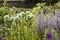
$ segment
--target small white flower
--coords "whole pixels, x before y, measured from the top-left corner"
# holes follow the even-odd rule
[[[16,15],[20,18],[22,15],[20,14]]]
[[[5,15],[4,17],[4,21],[10,20],[8,19],[10,18],[9,15]]]
[[[19,13],[21,14],[21,15],[26,13],[23,11]]]
[[[4,18],[9,18],[9,15],[5,15]]]
[[[22,17],[23,13],[24,14],[26,13],[24,12],[23,11],[19,13],[18,16],[21,17]]]
[[[14,16],[16,17],[14,18],[19,20],[20,19],[19,16]]]
[[[18,23],[20,19],[20,17],[19,16],[15,16],[14,21]]]
[[[10,21],[13,21],[14,19],[13,15],[11,18],[10,16]]]
[[[29,14],[30,12],[31,11],[26,11],[26,14]]]
[[[17,24],[14,22],[12,22],[13,27],[15,25]]]

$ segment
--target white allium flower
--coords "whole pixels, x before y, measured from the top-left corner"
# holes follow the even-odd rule
[[[14,22],[12,22],[13,27],[15,25],[17,24]]]
[[[20,17],[19,16],[15,16],[15,17],[14,21],[18,23],[20,19]]]
[[[4,18],[9,18],[9,15],[5,15]]]
[[[10,18],[9,15],[5,15],[4,17],[4,21],[10,20],[8,19]]]
[[[21,15],[26,13],[23,11],[19,13],[21,14]]]
[[[13,19],[13,22],[15,22],[15,16]]]
[[[4,18],[4,25],[7,26],[8,26],[10,22],[10,18],[9,15],[5,15]]]
[[[16,15],[20,17],[19,18],[23,15],[19,14],[18,14]]]
[[[30,12],[31,11],[26,11],[26,18],[28,19]]]
[[[13,21],[14,19],[13,15],[11,18],[10,16],[10,21]]]
[[[29,14],[30,12],[31,11],[26,11],[26,14]]]
[[[14,18],[19,20],[20,19],[19,16],[14,16],[16,17]]]
[[[19,17],[22,17],[23,13],[24,14],[26,13],[23,11],[18,14]]]
[[[29,16],[28,14],[26,17],[26,20],[28,20]]]

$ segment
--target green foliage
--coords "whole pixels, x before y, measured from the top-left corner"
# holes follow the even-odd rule
[[[0,35],[1,35],[3,40],[40,40],[40,38],[39,38],[35,27],[35,17],[34,16],[35,11],[34,12],[32,12],[34,8],[33,9],[25,9],[23,10],[23,8],[14,8],[14,7],[13,8],[8,8],[9,10],[7,10],[8,13],[7,16],[5,15],[5,16],[3,15],[5,18],[3,19],[6,20],[4,21],[4,24],[8,25],[8,26],[5,26],[5,25],[1,26],[2,31]],[[38,3],[37,6],[35,10],[37,11],[37,10],[40,10],[40,4]],[[17,24],[16,22],[14,21],[16,16],[19,16],[20,18],[16,19],[16,21],[19,20]],[[10,20],[10,18],[13,16],[13,20]],[[2,12],[5,13],[6,10]],[[20,15],[17,15],[20,14]],[[16,12],[18,12],[16,13]],[[17,14],[17,13],[19,13]],[[39,7],[39,8],[38,7]],[[22,14],[21,14],[22,13]],[[5,17],[6,16],[6,17]],[[0,30],[1,31],[1,30]],[[44,40],[45,40],[45,39]]]
[[[8,13],[8,8],[2,7],[0,9],[0,13],[1,19],[3,19],[4,15],[8,14],[7,11]],[[4,20],[1,21],[0,19],[0,23],[4,22],[2,21]]]
[[[26,18],[27,14],[26,13],[24,14],[23,15],[20,19],[19,23],[17,24],[14,22],[11,23],[10,28],[7,27],[3,28],[7,31],[5,31],[2,29],[5,33],[4,35],[6,36],[2,38],[4,39],[2,40],[13,40],[11,39],[16,40],[37,40],[38,39],[39,40],[36,30],[34,20],[35,20],[34,17],[30,17],[30,15],[26,21]],[[8,36],[8,34],[9,34],[9,35]],[[3,35],[2,34],[2,36],[3,36]]]
[[[0,23],[4,22],[3,21],[3,17],[1,15],[0,17]]]
[[[16,7],[12,7],[12,8],[10,8],[6,6],[6,3],[4,4],[4,7],[2,7],[0,8],[0,23],[4,22],[5,25],[1,26],[1,28],[2,30],[0,30],[0,31],[3,31],[0,34],[1,35],[3,40],[41,40],[41,38],[38,37],[38,34],[35,27],[35,16],[34,16],[36,11],[39,11],[43,13],[43,11],[45,7],[47,9],[47,12],[50,12],[54,10],[52,8],[53,8],[53,6],[44,6],[42,9],[40,3],[36,4],[36,6],[33,9],[16,8]],[[5,21],[4,21],[4,16],[9,15],[8,19],[6,16]],[[20,14],[20,15],[18,15],[19,16],[19,18],[16,18],[17,14]],[[60,2],[59,3],[57,3],[58,7],[60,7],[60,5],[59,4],[60,4]],[[45,37],[42,37],[43,39],[42,40],[46,40]],[[46,15],[48,19],[48,16],[50,16],[48,14]],[[24,12],[21,14],[20,12]],[[12,19],[9,18],[14,17]],[[27,11],[29,11],[28,13]],[[6,27],[5,25],[7,25]],[[41,36],[40,34],[39,36]],[[16,18],[16,19],[15,18]],[[44,32],[45,33],[45,32]]]
[[[55,4],[55,8],[58,9],[60,9],[60,0],[59,2]]]
[[[1,21],[0,19],[0,24],[3,23],[4,18],[3,20],[4,15],[9,14],[7,13],[8,11],[7,2],[5,0],[3,4],[4,6],[0,8],[0,17]]]
[[[33,14],[37,11],[41,9],[41,7],[40,3],[37,3],[35,7],[31,10],[32,14]]]

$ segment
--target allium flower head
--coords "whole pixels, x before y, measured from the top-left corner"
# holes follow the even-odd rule
[[[23,15],[19,14],[18,14],[16,15],[20,17],[19,18]]]
[[[14,16],[10,17],[10,21],[13,21],[14,17],[12,17]]]
[[[47,32],[46,35],[46,40],[52,40],[52,32]]]
[[[21,15],[25,13],[23,10],[22,12],[20,12]]]
[[[16,23],[14,22],[12,22],[12,26],[16,26]]]
[[[23,11],[19,13],[19,16],[23,17],[21,16],[24,14],[26,13]]]
[[[19,16],[15,16],[13,21],[17,23],[19,22],[20,18]]]
[[[26,14],[29,14],[30,12],[31,11],[26,11]]]
[[[0,40],[2,40],[2,37],[0,35]]]
[[[5,23],[9,22],[10,18],[9,15],[5,15],[4,17],[4,21]]]
[[[9,20],[9,15],[5,15],[4,17],[4,21],[7,20]]]
[[[15,20],[19,21],[18,20],[20,19],[19,16],[15,16]]]

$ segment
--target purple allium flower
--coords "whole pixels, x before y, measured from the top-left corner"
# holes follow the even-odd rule
[[[52,40],[52,32],[47,32],[46,35],[46,40]]]
[[[0,35],[0,40],[2,40],[2,37]]]

